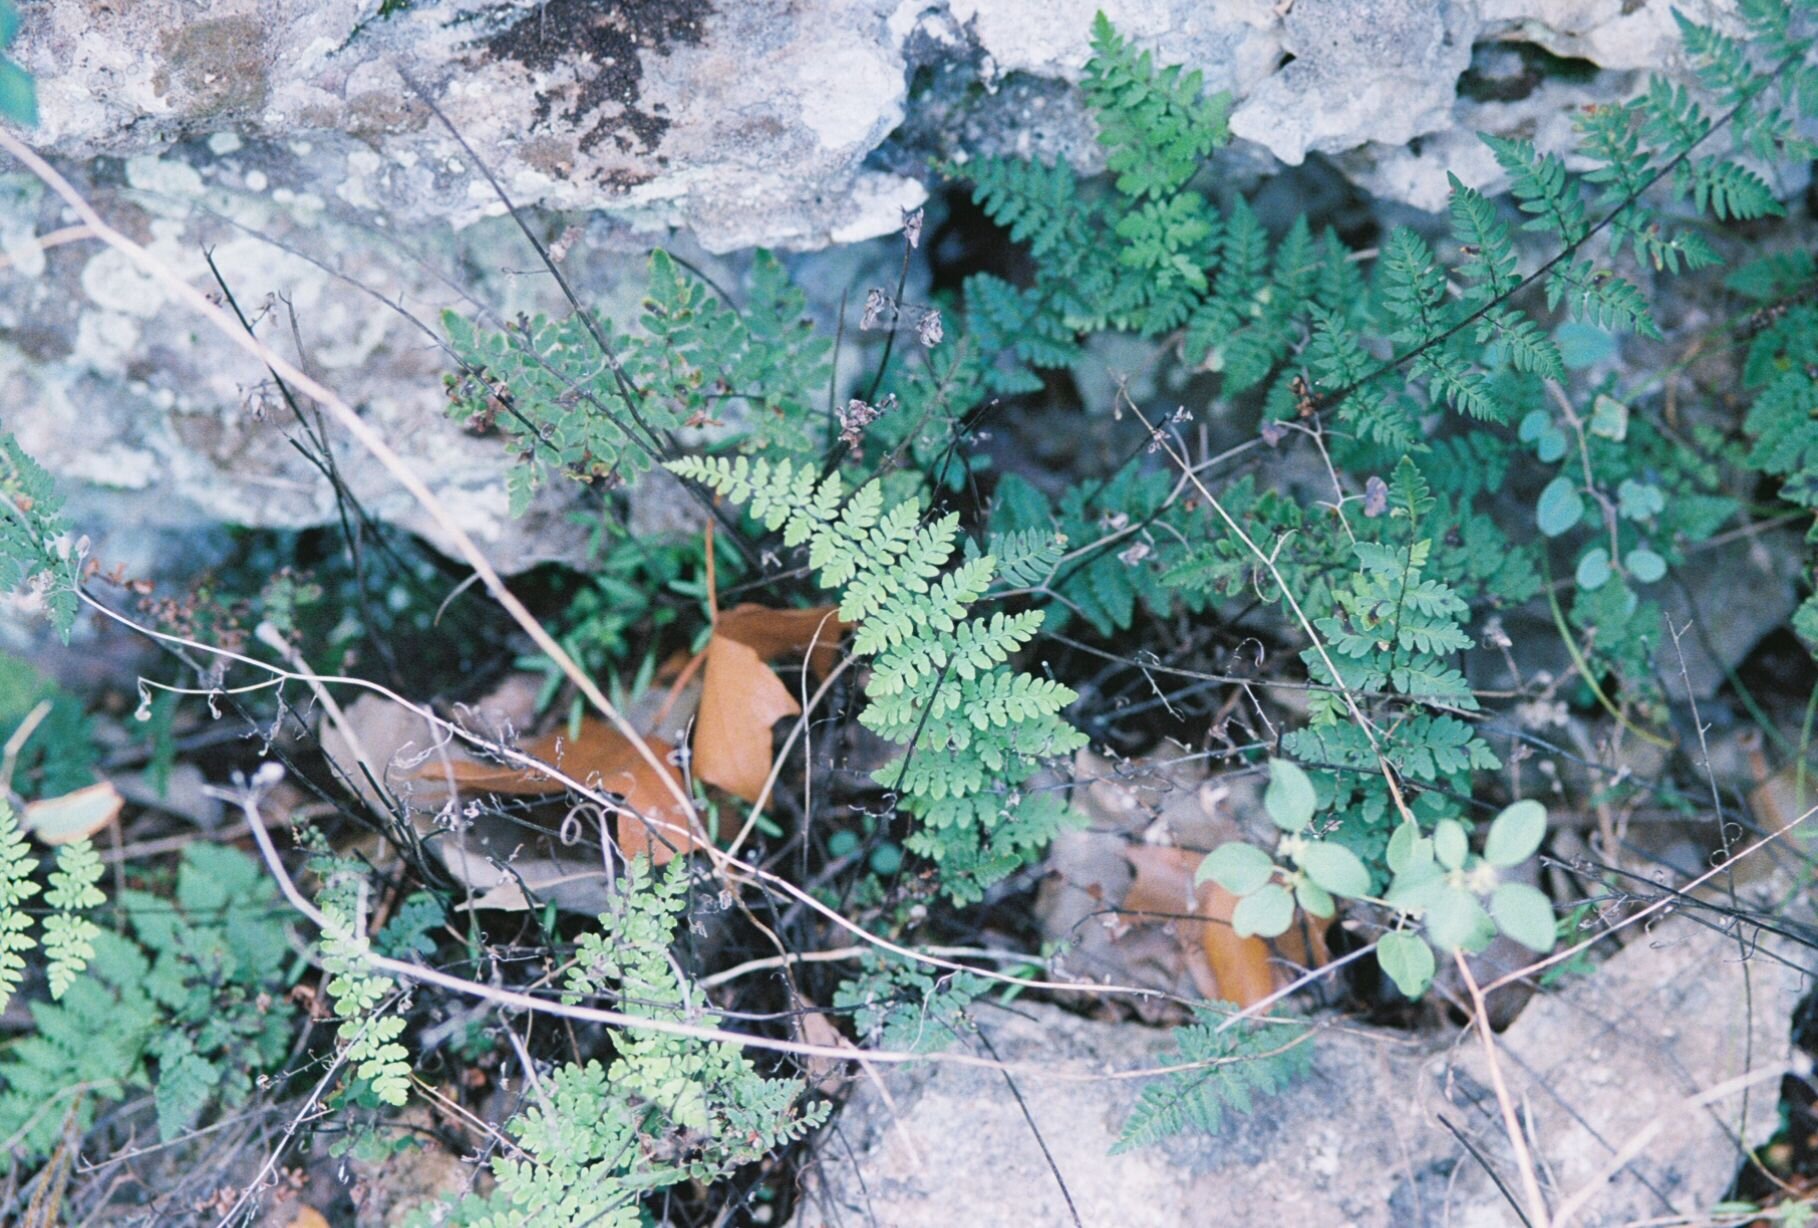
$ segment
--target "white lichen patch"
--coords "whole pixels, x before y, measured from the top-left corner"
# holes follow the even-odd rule
[[[212,134],[208,139],[207,144],[210,151],[217,157],[223,157],[233,154],[242,148],[242,141],[237,133],[230,131],[223,131]]]
[[[169,217],[187,217],[204,188],[202,176],[194,168],[179,160],[148,155],[127,159],[125,167],[127,183],[139,194],[134,201],[150,211]]]
[[[80,278],[83,291],[92,302],[104,308],[148,319],[158,314],[165,302],[165,290],[158,280],[138,268],[127,255],[110,248],[97,253],[84,265]]]
[[[136,318],[117,311],[102,310],[83,313],[78,321],[74,358],[100,373],[118,375],[124,373],[142,337],[142,329]]]
[[[30,229],[29,219],[9,218],[0,227],[0,253],[4,253],[9,273],[28,278],[37,278],[42,276],[47,266],[47,260],[43,248]]]

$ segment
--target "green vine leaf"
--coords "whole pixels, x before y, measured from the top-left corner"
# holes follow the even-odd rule
[[[1211,880],[1236,896],[1246,896],[1260,889],[1273,877],[1276,867],[1272,859],[1260,849],[1242,842],[1227,842],[1216,849],[1203,860],[1195,875],[1195,884]]]
[[[1378,964],[1408,999],[1417,1000],[1427,991],[1436,970],[1436,962],[1432,948],[1418,934],[1407,931],[1390,931],[1379,940],[1376,955]]]
[[[1273,758],[1270,762],[1270,783],[1264,793],[1265,809],[1276,825],[1289,834],[1298,832],[1310,822],[1316,810],[1317,796],[1313,783],[1305,771],[1292,761]]]
[[[1537,526],[1546,536],[1555,537],[1568,531],[1579,523],[1584,513],[1584,502],[1575,484],[1569,478],[1562,476],[1552,480],[1542,492],[1536,506]]]
[[[1547,823],[1546,809],[1540,802],[1524,798],[1503,809],[1491,823],[1484,847],[1484,858],[1489,864],[1501,868],[1510,868],[1524,863],[1537,851],[1545,835]]]

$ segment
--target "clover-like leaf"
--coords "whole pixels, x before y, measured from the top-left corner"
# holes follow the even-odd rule
[[[1431,983],[1436,967],[1435,957],[1431,947],[1416,932],[1394,931],[1383,936],[1378,943],[1376,956],[1379,966],[1395,983],[1400,991],[1410,999],[1419,999]]]
[[[1241,897],[1248,896],[1269,882],[1275,871],[1275,863],[1264,851],[1241,841],[1233,841],[1221,845],[1203,860],[1195,875],[1196,885],[1210,879],[1234,895]]]
[[[1600,394],[1594,399],[1588,430],[1595,435],[1619,442],[1626,437],[1629,419],[1629,406],[1605,394]]]
[[[1562,476],[1556,478],[1543,489],[1536,506],[1536,522],[1542,533],[1549,537],[1559,536],[1578,524],[1583,514],[1585,504],[1572,479]]]
[[[1531,799],[1522,799],[1503,809],[1491,823],[1484,847],[1484,857],[1490,864],[1505,868],[1521,864],[1534,854],[1545,835],[1547,820],[1545,807],[1539,802]]]
[[[1366,895],[1370,887],[1370,873],[1363,863],[1350,849],[1332,842],[1320,841],[1305,844],[1296,855],[1297,862],[1315,884],[1334,895],[1354,898]]]
[[[1285,888],[1278,884],[1271,883],[1239,900],[1232,916],[1232,928],[1239,937],[1259,936],[1266,938],[1277,937],[1291,926],[1294,910],[1294,900]]]
[[[1580,588],[1592,592],[1607,582],[1612,573],[1609,551],[1601,546],[1587,552],[1580,561],[1576,569],[1575,580]]]
[[[1504,883],[1497,888],[1490,899],[1490,914],[1499,930],[1508,937],[1540,954],[1550,952],[1557,940],[1557,919],[1551,902],[1540,890],[1524,883]]]
[[[1295,897],[1302,910],[1313,916],[1327,919],[1335,914],[1336,906],[1333,895],[1312,881],[1304,880],[1296,885]]]
[[[1264,805],[1271,819],[1283,830],[1291,833],[1300,831],[1312,820],[1317,802],[1314,786],[1306,772],[1293,762],[1274,758],[1270,763],[1271,781],[1264,794]]]
[[[1657,582],[1665,576],[1667,568],[1665,559],[1655,551],[1645,548],[1638,548],[1628,552],[1624,560],[1625,566],[1634,579],[1641,583],[1649,584]]]

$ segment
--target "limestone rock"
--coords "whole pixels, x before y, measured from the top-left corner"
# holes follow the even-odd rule
[[[887,1074],[892,1106],[864,1082],[827,1132],[807,1173],[796,1228],[876,1223],[908,1228],[964,1223],[1063,1226],[1078,1222],[1162,1228],[1191,1224],[1512,1225],[1521,1221],[1442,1117],[1519,1190],[1479,1043],[1472,1036],[1416,1041],[1407,1034],[1341,1023],[1320,1032],[1312,1075],[1245,1115],[1233,1114],[1217,1137],[1187,1135],[1115,1157],[1107,1154],[1138,1091],[1129,1079],[1091,1078],[1158,1065],[1170,1049],[1166,1032],[1134,1024],[1099,1023],[1021,1000],[1006,1008],[979,1007],[978,1024],[990,1043],[972,1049],[1017,1065],[1014,1093],[1002,1072],[931,1063]],[[1553,1209],[1579,1190],[1590,1192],[1575,1223],[1596,1226],[1703,1213],[1727,1190],[1741,1160],[1736,1138],[1761,1143],[1775,1125],[1779,1071],[1789,1059],[1788,1023],[1800,987],[1765,948],[1744,962],[1734,936],[1670,921],[1633,942],[1594,971],[1536,999],[1496,1043],[1511,1095],[1531,1121],[1541,1185]],[[1697,1106],[1691,1100],[1748,1072],[1757,1076],[1746,1102],[1738,1091]]]

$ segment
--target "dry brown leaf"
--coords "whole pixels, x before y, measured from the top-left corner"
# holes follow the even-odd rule
[[[768,663],[786,653],[809,652],[809,668],[822,677],[832,668],[839,640],[849,626],[836,617],[832,606],[803,609],[775,609],[750,602],[719,613],[706,653],[705,670],[695,724],[692,759],[696,776],[748,802],[757,802],[773,767],[772,728],[778,720],[801,713],[800,705]]]
[[[834,665],[839,642],[851,625],[836,618],[836,606],[778,609],[755,603],[745,603],[719,613],[714,634],[735,640],[753,649],[763,661],[769,662],[784,654],[809,652],[808,663],[816,676],[824,678]]]
[[[92,836],[117,818],[124,805],[124,799],[112,781],[104,781],[57,797],[41,799],[28,803],[24,808],[21,826],[47,844],[60,845]]]
[[[519,750],[581,783],[623,797],[625,808],[616,818],[616,836],[626,858],[648,851],[654,864],[664,864],[679,851],[689,851],[698,845],[688,829],[688,818],[662,775],[649,765],[630,740],[602,719],[584,718],[577,737],[569,738],[565,728],[523,744]],[[451,779],[461,789],[523,796],[546,796],[562,792],[566,786],[559,780],[534,768],[456,760],[425,764],[417,774],[431,780]],[[670,763],[674,747],[658,737],[643,739],[653,755],[665,764],[665,773],[678,789],[682,788],[681,772]]]
[[[1200,946],[1204,962],[1216,984],[1218,997],[1246,1007],[1266,997],[1276,989],[1276,975],[1268,960],[1268,944],[1259,937],[1239,937],[1229,923],[1238,899],[1214,882],[1200,884],[1197,898],[1198,912],[1207,918],[1199,927]],[[1203,857],[1195,852],[1192,856],[1196,867]]]
[[[800,705],[753,647],[716,632],[710,642],[693,738],[693,763],[696,776],[748,802],[757,802],[772,768],[772,726],[782,718],[801,713]]]
[[[844,1035],[833,1021],[804,997],[802,1004],[805,1009],[796,1016],[797,1039],[803,1043],[852,1051],[855,1058],[861,1056],[857,1046]],[[816,1055],[805,1057],[803,1065],[811,1088],[820,1094],[833,1094],[844,1084],[844,1063],[837,1059]]]
[[[1138,844],[1123,851],[1137,873],[1121,905],[1131,921],[1167,924],[1182,944],[1190,973],[1202,994],[1247,1006],[1272,993],[1276,986],[1267,943],[1258,937],[1239,938],[1228,924],[1236,900],[1212,882],[1195,886],[1193,879],[1204,854],[1189,849]]]

